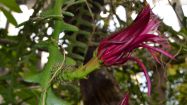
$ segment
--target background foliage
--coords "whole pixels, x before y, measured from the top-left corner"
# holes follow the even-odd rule
[[[0,104],[5,105],[11,104],[14,105],[45,105],[43,104],[52,105],[81,105],[83,102],[83,95],[80,89],[80,84],[78,80],[68,80],[63,78],[64,72],[73,72],[79,66],[83,64],[90,46],[97,46],[100,40],[112,33],[109,27],[109,21],[116,19],[119,23],[119,25],[115,24],[115,31],[119,30],[124,27],[128,26],[133,20],[131,16],[133,12],[138,13],[144,5],[144,3],[138,0],[130,1],[132,0],[53,0],[55,1],[47,0],[39,0],[33,1],[35,6],[31,7],[34,11],[29,20],[17,25],[16,19],[12,14],[12,12],[21,13],[20,4],[28,2],[24,0],[0,0],[0,10],[6,17],[8,21],[6,27],[0,29]],[[161,56],[164,65],[160,65],[155,62],[149,62],[152,60],[147,52],[142,50],[137,52],[136,55],[143,60],[151,75],[153,88],[151,97],[147,97],[146,93],[142,89],[142,88],[146,89],[146,85],[138,83],[137,76],[141,74],[139,68],[136,64],[129,62],[119,67],[103,67],[108,72],[104,76],[112,75],[111,77],[116,81],[114,81],[118,86],[120,98],[122,98],[124,92],[129,91],[130,95],[130,104],[133,105],[183,105],[187,103],[186,93],[187,85],[187,61],[186,57],[187,51],[187,18],[180,11],[175,9],[180,7],[177,2],[172,2],[170,3],[178,17],[181,27],[181,31],[177,32],[162,22],[159,30],[167,36],[171,45],[170,52],[176,56],[176,59],[172,61]],[[126,21],[122,21],[116,13],[116,8],[120,6],[124,7],[126,11]],[[9,35],[8,30],[9,24],[22,28],[17,35]],[[43,68],[41,63],[42,52],[49,52],[48,61]],[[54,32],[50,35],[47,34],[47,30],[52,27]],[[101,12],[109,14],[107,17],[100,17]],[[60,34],[64,34],[64,37],[59,37]],[[107,10],[106,5],[111,8]],[[103,25],[99,24],[103,21]],[[69,52],[66,55],[65,52]]]

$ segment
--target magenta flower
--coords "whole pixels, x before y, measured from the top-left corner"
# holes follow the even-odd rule
[[[138,15],[132,24],[128,27],[108,37],[101,41],[99,46],[97,55],[99,58],[106,66],[117,65],[123,64],[129,60],[135,61],[140,66],[143,71],[147,81],[148,91],[148,95],[150,95],[151,89],[151,82],[145,66],[144,65],[138,58],[132,56],[133,50],[140,47],[145,48],[147,49],[156,61],[160,63],[159,59],[157,58],[157,54],[158,52],[165,55],[166,56],[173,59],[174,57],[167,52],[160,48],[166,48],[168,44],[166,39],[158,35],[151,34],[151,33],[156,32],[159,25],[160,21],[157,16],[153,13],[149,5],[148,5],[144,7],[144,8]],[[160,44],[160,47],[153,46],[149,46],[151,45],[147,43]]]

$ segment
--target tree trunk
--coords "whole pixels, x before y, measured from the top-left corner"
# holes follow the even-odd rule
[[[172,6],[176,14],[179,21],[179,23],[181,27],[185,27],[187,25],[183,23],[185,23],[185,19],[184,21],[185,17],[182,9],[182,6],[180,0],[171,0],[171,3],[169,0],[170,5]]]

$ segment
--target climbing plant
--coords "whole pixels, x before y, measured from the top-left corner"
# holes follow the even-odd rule
[[[171,2],[169,3],[177,15],[180,21],[181,28],[178,32],[161,21],[160,26],[158,29],[163,36],[163,37],[167,39],[170,46],[167,50],[176,58],[173,60],[160,55],[159,59],[162,63],[160,64],[154,61],[150,62],[152,59],[145,49],[135,51],[133,54],[142,60],[147,68],[152,84],[152,91],[151,96],[147,96],[147,87],[146,83],[140,83],[137,78],[143,78],[141,69],[136,63],[130,62],[115,66],[105,66],[98,56],[98,48],[99,44],[103,39],[116,32],[131,25],[133,22],[132,14],[137,14],[147,5],[146,1],[138,0],[130,1],[132,0],[52,0],[36,0],[32,8],[34,11],[28,20],[21,23],[17,23],[14,13],[21,13],[20,4],[21,0],[0,0],[0,12],[7,20],[5,28],[0,28],[0,104],[5,105],[11,104],[14,105],[22,105],[26,104],[33,105],[75,105],[90,104],[113,105],[120,104],[125,92],[129,94],[129,105],[155,105],[159,102],[160,105],[169,105],[174,104],[184,105],[187,101],[185,97],[187,93],[185,91],[187,87],[186,82],[187,73],[186,72],[186,56],[187,48],[186,43],[187,27],[186,16],[176,9],[176,6],[182,6],[175,2]],[[12,35],[9,34],[9,28],[11,24],[20,29],[18,34]],[[127,17],[121,18],[116,12],[119,7],[125,9],[124,13]],[[49,54],[47,63],[41,65],[41,61],[44,52]],[[26,6],[28,1],[23,0]],[[52,28],[52,33],[47,32]],[[113,21],[113,29],[110,28]],[[107,16],[102,16],[101,14],[105,14]],[[2,21],[0,17],[0,22]]]

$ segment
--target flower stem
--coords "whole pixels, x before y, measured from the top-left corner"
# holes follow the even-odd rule
[[[84,65],[79,67],[78,69],[73,72],[64,72],[63,76],[64,80],[72,80],[85,78],[87,75],[96,70],[100,67],[100,63],[98,58],[97,57],[93,57],[88,63]]]

